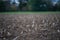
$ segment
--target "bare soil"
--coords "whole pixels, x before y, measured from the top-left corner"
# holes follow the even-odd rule
[[[59,17],[60,14],[0,14],[0,40],[60,40],[60,15]]]

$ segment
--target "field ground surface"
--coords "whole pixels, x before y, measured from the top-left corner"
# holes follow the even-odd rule
[[[0,14],[0,40],[60,40],[60,14],[59,14],[60,12],[33,12],[32,14],[31,12],[5,12],[5,13]],[[24,13],[27,13],[27,14],[24,14]],[[8,13],[6,14],[6,13]],[[20,14],[20,13],[22,13]],[[42,13],[44,13],[42,14]],[[34,13],[35,13],[35,14]],[[40,14],[41,13],[41,14]],[[50,14],[51,13],[51,14]]]

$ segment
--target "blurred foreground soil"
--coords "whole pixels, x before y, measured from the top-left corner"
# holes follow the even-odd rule
[[[60,40],[60,14],[0,14],[0,40]]]

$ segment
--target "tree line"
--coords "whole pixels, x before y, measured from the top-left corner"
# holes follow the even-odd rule
[[[17,7],[15,2],[14,4],[13,2],[12,6],[9,1],[0,1],[0,11],[60,11],[60,1],[58,1],[54,6],[53,3],[52,4],[51,0],[44,0],[46,1],[42,0],[25,0],[25,2],[22,2],[22,0],[18,2],[20,3]]]

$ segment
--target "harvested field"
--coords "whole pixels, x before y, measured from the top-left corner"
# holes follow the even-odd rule
[[[0,40],[60,40],[60,14],[0,14]]]

